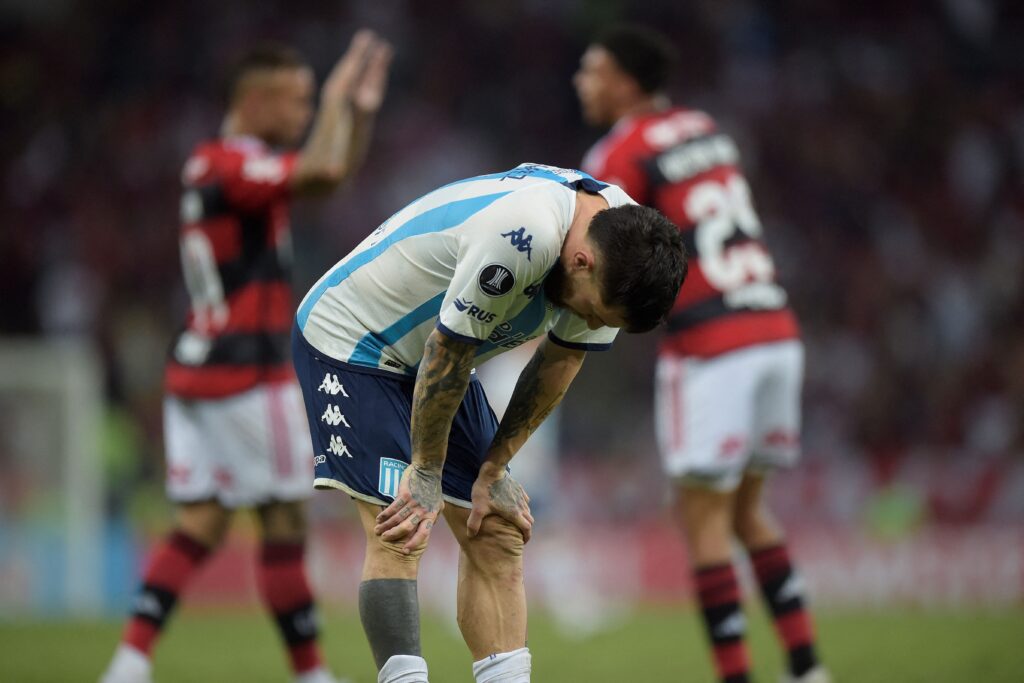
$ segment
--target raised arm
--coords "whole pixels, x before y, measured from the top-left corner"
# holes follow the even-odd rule
[[[298,156],[291,180],[292,191],[297,194],[317,194],[331,191],[354,172],[365,156],[375,116],[383,101],[392,51],[390,45],[368,30],[361,30],[354,37],[347,51],[335,65],[322,87],[320,104],[309,136]]]
[[[454,339],[435,329],[427,338],[423,357],[417,375],[413,396],[411,422],[412,463],[404,472],[396,499],[378,516],[375,531],[388,541],[396,541],[409,537],[403,548],[408,553],[426,543],[435,520],[443,506],[441,480],[451,426],[468,386],[476,349],[475,345]]]
[[[468,522],[469,535],[476,535],[484,518],[489,514],[497,514],[514,523],[522,530],[525,539],[529,540],[533,521],[528,505],[529,497],[518,483],[507,474],[506,466],[531,435],[558,405],[583,363],[585,351],[566,348],[544,339],[521,374],[473,488],[472,498],[473,506]]]

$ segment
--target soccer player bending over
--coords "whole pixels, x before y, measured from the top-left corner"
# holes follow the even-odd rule
[[[698,593],[719,677],[724,683],[743,683],[749,680],[749,657],[744,639],[745,627],[731,555],[734,535],[746,548],[789,661],[789,682],[823,683],[831,679],[816,659],[812,624],[804,604],[804,590],[791,563],[784,537],[762,501],[766,476],[772,469],[794,463],[798,457],[803,353],[795,318],[786,304],[786,294],[775,281],[775,267],[762,239],[762,227],[752,206],[750,190],[740,170],[736,144],[704,112],[672,107],[661,93],[675,58],[671,45],[659,34],[637,27],[617,27],[595,40],[585,52],[574,81],[587,123],[614,127],[589,153],[583,166],[596,177],[620,184],[635,200],[658,208],[679,225],[695,270],[674,305],[658,357],[655,400],[660,448],[665,469],[676,482],[675,514],[688,544]]]
[[[533,523],[526,492],[510,475],[508,465],[523,443],[560,401],[589,351],[608,349],[620,327],[634,333],[649,330],[664,320],[686,273],[684,250],[678,229],[656,210],[636,205],[622,190],[576,171],[528,163],[509,171],[454,182],[430,193],[396,213],[321,278],[300,304],[293,333],[293,354],[313,437],[316,487],[340,489],[355,500],[368,542],[358,600],[362,623],[378,668],[380,683],[427,682],[427,663],[421,658],[416,580],[420,557],[441,511],[460,544],[457,621],[475,662],[472,669],[478,683],[522,683],[531,678],[522,554]],[[544,333],[548,334],[522,372],[501,424],[497,422],[472,368],[493,356]]]
[[[374,116],[383,101],[391,47],[368,30],[357,34],[322,86],[320,103],[308,141],[297,154],[279,154],[271,148],[296,144],[310,122],[314,91],[313,72],[292,49],[269,45],[255,49],[238,62],[229,85],[229,107],[219,139],[199,145],[183,170],[181,258],[191,303],[186,322],[173,347],[166,369],[165,427],[168,495],[176,505],[175,528],[151,556],[120,644],[102,682],[131,683],[151,680],[150,654],[184,587],[223,539],[236,507],[255,507],[262,538],[257,574],[260,593],[279,627],[297,682],[332,682],[319,653],[313,597],[304,570],[305,500],[309,497],[312,461],[299,391],[287,354],[293,309],[289,281],[291,255],[288,207],[290,197],[327,192],[353,173],[365,153]]]

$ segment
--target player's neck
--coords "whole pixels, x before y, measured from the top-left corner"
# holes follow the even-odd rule
[[[596,213],[609,207],[609,203],[599,194],[590,193],[583,190],[576,190],[576,208],[565,240],[563,244],[563,253],[573,253],[586,237],[590,223]]]
[[[666,110],[672,105],[667,97],[661,94],[655,94],[648,97],[644,97],[631,102],[621,108],[616,112],[615,121],[618,122],[626,118],[654,113]]]
[[[222,138],[254,138],[263,140],[253,126],[249,125],[245,118],[238,113],[229,111],[223,120],[220,132]]]

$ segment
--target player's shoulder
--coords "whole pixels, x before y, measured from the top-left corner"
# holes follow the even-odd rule
[[[717,131],[718,125],[711,115],[702,110],[679,107],[675,107],[645,116],[639,122],[634,135],[648,148],[655,151],[660,151],[694,138],[705,136]]]
[[[556,183],[539,182],[520,185],[503,198],[491,221],[494,227],[496,239],[518,245],[527,245],[531,253],[544,257],[560,251],[567,216],[571,216],[572,191]]]
[[[287,173],[286,155],[278,154],[262,141],[253,137],[232,137],[206,140],[197,144],[184,166],[181,178],[185,184],[203,183],[213,180],[227,180],[237,176],[250,180],[272,182]]]
[[[601,174],[600,169],[617,159],[636,154],[642,146],[642,139],[643,119],[631,116],[620,119],[613,127],[588,150],[584,157],[583,168],[589,172]]]

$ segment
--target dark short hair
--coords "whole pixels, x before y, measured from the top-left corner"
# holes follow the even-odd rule
[[[664,34],[645,27],[632,25],[618,25],[602,31],[593,42],[610,52],[620,67],[636,80],[641,89],[648,93],[656,92],[666,85],[677,58],[676,51],[672,43]]]
[[[224,92],[227,102],[231,103],[238,93],[239,86],[246,76],[256,71],[289,68],[302,68],[308,66],[308,62],[304,58],[299,51],[287,45],[274,42],[264,42],[254,46],[238,57],[228,70],[224,86]]]
[[[663,323],[672,307],[687,273],[688,264],[681,234],[677,226],[656,209],[631,204],[600,211],[592,218],[587,235],[600,252],[602,276],[601,282],[602,294],[606,305],[624,309],[627,332],[646,332]]]

